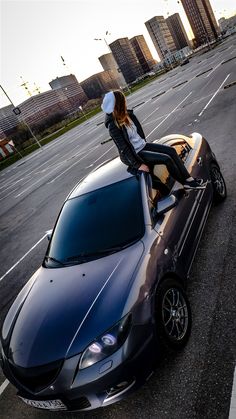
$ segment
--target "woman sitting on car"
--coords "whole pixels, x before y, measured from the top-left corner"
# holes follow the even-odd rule
[[[172,177],[183,185],[185,189],[203,189],[205,186],[202,179],[195,179],[189,174],[182,161],[179,157],[175,149],[166,145],[154,143],[147,143],[144,132],[140,123],[132,110],[127,110],[126,99],[123,93],[119,90],[115,90],[107,93],[104,97],[102,105],[102,109],[106,114],[105,125],[108,129],[111,137],[115,143],[118,149],[120,155],[121,161],[132,169],[137,169],[138,171],[153,172],[153,165],[164,164]]]

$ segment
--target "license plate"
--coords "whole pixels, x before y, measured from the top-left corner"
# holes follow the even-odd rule
[[[67,408],[64,403],[60,400],[59,399],[55,400],[40,400],[42,401],[34,400],[30,400],[23,397],[19,396],[26,404],[36,408],[51,410],[67,410]]]

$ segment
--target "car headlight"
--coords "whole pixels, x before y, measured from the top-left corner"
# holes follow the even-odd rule
[[[84,369],[96,363],[109,356],[119,349],[125,341],[129,333],[131,325],[131,314],[129,314],[124,317],[110,329],[103,334],[99,337],[86,348],[81,357],[79,367],[80,369]]]

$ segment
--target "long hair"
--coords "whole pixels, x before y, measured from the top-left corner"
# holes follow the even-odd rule
[[[115,98],[115,105],[113,113],[114,119],[118,126],[127,125],[125,126],[130,126],[132,121],[131,120],[128,113],[126,104],[126,100],[125,96],[121,91],[117,90],[115,91],[113,91]]]

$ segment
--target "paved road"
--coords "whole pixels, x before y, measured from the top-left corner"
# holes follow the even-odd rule
[[[193,264],[188,289],[193,315],[193,328],[190,340],[184,351],[173,357],[164,356],[154,374],[144,387],[124,401],[97,411],[74,414],[57,414],[57,418],[110,418],[114,419],[145,418],[171,419],[178,418],[187,418],[228,419],[235,363],[235,282],[236,264],[235,257],[236,235],[236,190],[235,186],[236,170],[235,164],[236,158],[236,85],[224,88],[236,80],[236,36],[227,39],[215,49],[191,59],[189,64],[175,69],[127,98],[129,107],[134,109],[144,128],[148,141],[152,141],[166,134],[179,132],[187,135],[194,131],[201,132],[208,140],[217,156],[228,186],[228,197],[225,203],[212,209]],[[108,133],[102,123],[104,117],[101,113],[92,119],[68,132],[53,142],[0,173],[0,229],[1,233],[0,256],[0,324],[11,303],[21,288],[40,265],[47,246],[45,231],[52,227],[64,199],[75,184],[95,167],[106,160],[118,154],[112,142],[100,143],[108,139]],[[56,417],[53,413],[35,410],[22,404],[15,395],[15,390],[10,384],[4,389],[0,387],[0,412],[2,419],[45,418]],[[0,371],[0,385],[7,382]]]

